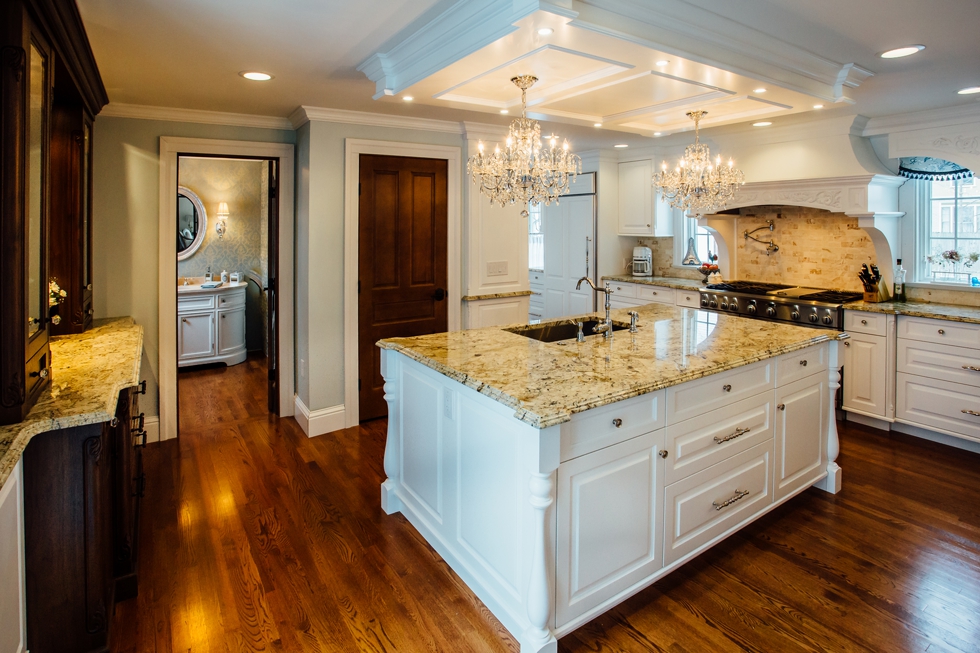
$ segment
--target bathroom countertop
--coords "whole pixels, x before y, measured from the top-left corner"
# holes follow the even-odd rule
[[[921,302],[896,302],[892,301],[875,303],[860,301],[844,304],[844,310],[849,310],[901,315],[980,324],[980,308],[958,305]]]
[[[669,304],[650,304],[631,309],[639,313],[639,332],[617,331],[611,341],[592,335],[580,344],[574,338],[558,343],[542,342],[519,335],[519,331],[536,328],[541,325],[499,326],[414,337],[380,340],[377,346],[400,353],[515,410],[515,418],[541,429],[570,420],[573,414],[766,359],[840,337],[839,332],[757,320],[679,307]],[[628,309],[618,309],[611,314],[616,323],[629,324]],[[575,318],[565,318],[544,323],[574,323]]]
[[[143,342],[143,329],[129,317],[95,320],[90,329],[80,334],[50,338],[52,382],[22,422],[0,427],[0,488],[5,483],[32,437],[49,431],[109,421],[115,415],[118,396],[123,389],[138,385]]]
[[[602,277],[601,280],[606,281],[610,281],[658,286],[684,290],[696,290],[706,285],[700,280],[695,280],[682,278],[664,277],[654,277],[636,276],[624,274],[625,275],[607,275]]]
[[[202,288],[200,283],[185,285],[178,284],[178,295],[193,294],[203,294],[220,292],[238,288],[243,288],[248,285],[246,281],[241,281],[237,282],[231,282],[225,283],[217,288]]]

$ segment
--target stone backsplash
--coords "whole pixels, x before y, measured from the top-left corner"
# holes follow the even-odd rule
[[[660,277],[695,279],[699,280],[703,278],[694,268],[674,267],[673,260],[673,237],[651,237],[647,238],[637,238],[637,245],[651,247],[653,262],[653,275]]]

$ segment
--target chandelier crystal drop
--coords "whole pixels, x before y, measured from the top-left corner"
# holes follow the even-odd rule
[[[713,163],[709,147],[699,142],[699,122],[708,112],[699,110],[686,113],[695,123],[695,143],[686,147],[684,156],[673,170],[668,170],[666,162],[663,163],[662,170],[653,177],[653,183],[672,207],[683,210],[690,215],[699,215],[722,209],[733,199],[739,186],[744,184],[744,173],[735,167],[730,158],[725,166],[719,154]]]
[[[491,203],[501,206],[518,203],[524,205],[523,216],[528,217],[527,205],[549,204],[569,191],[569,184],[581,170],[581,158],[570,151],[567,140],[559,147],[557,135],[550,135],[548,149],[542,146],[539,122],[526,118],[526,92],[538,79],[532,75],[521,75],[510,80],[522,90],[522,116],[511,123],[505,149],[497,145],[491,153],[485,153],[482,140],[478,145],[478,153],[468,159],[467,168],[474,183],[479,185],[481,192],[489,198]]]

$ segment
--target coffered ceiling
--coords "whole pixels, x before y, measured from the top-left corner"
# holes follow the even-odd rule
[[[566,124],[555,131],[577,135],[576,148],[631,141],[691,128],[684,113],[694,108],[708,109],[707,126],[764,119],[777,121],[815,110],[878,116],[965,104],[980,107],[976,97],[957,96],[956,89],[980,84],[980,43],[973,34],[980,21],[980,1],[944,0],[939,4],[914,0],[551,0],[360,0],[356,3],[322,0],[77,0],[112,104],[148,105],[285,117],[302,105],[434,118],[506,124],[519,110],[519,91],[507,81],[515,74],[532,73],[542,80],[529,92],[529,109],[537,118]],[[926,44],[926,50],[907,59],[882,60],[875,53],[912,42]],[[250,68],[271,72],[275,79],[262,83],[247,82],[237,74]],[[543,26],[555,30],[548,36],[537,34]]]

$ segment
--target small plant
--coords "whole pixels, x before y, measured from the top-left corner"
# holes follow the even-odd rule
[[[961,264],[966,268],[970,268],[980,260],[980,253],[972,253],[964,255],[956,250],[945,250],[940,255],[928,256],[927,261],[932,264],[938,264],[944,267],[948,265],[955,267],[957,264]]]

